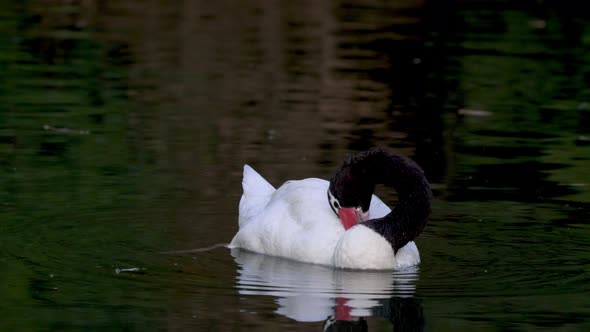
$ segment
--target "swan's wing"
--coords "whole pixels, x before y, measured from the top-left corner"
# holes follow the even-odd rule
[[[331,264],[334,248],[339,238],[344,231],[340,221],[329,206],[326,193],[329,184],[326,180],[311,179],[288,181],[271,194],[266,201],[261,199],[265,205],[257,214],[251,215],[250,219],[245,219],[240,215],[240,229],[230,244],[230,248],[240,247],[255,252],[284,257],[300,261],[319,264]],[[244,204],[248,203],[250,198],[247,193],[243,196]]]
[[[388,214],[391,210],[380,198],[375,195],[372,196],[370,207],[369,210],[369,218],[372,219],[376,218],[380,218]]]
[[[276,189],[257,172],[253,168],[246,164],[245,163],[243,170],[243,175],[242,184],[244,195],[268,195],[272,194]]]

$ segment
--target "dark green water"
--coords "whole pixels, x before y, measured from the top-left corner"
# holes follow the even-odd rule
[[[0,331],[136,330],[320,330],[328,315],[353,319],[334,323],[331,327],[377,330],[483,331],[516,330],[587,331],[590,327],[590,20],[582,4],[538,2],[518,6],[491,2],[418,2],[346,1],[300,2],[244,1],[237,5],[218,1],[152,2],[119,1],[108,4],[97,1],[1,1],[0,16]],[[415,269],[391,273],[341,271],[224,249],[192,250],[229,242],[236,231],[242,165],[249,162],[275,186],[290,178],[329,177],[346,153],[376,145],[386,146],[411,156],[425,169],[435,193],[432,219],[417,241],[423,263]],[[383,190],[378,194],[391,201],[395,195]]]

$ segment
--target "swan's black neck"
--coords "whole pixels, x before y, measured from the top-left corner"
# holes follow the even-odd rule
[[[404,246],[418,236],[424,228],[430,215],[432,194],[429,184],[421,168],[411,160],[401,155],[378,148],[376,148],[354,155],[344,162],[332,180],[329,188],[343,207],[361,207],[364,212],[368,211],[372,195],[377,184],[382,184],[394,188],[398,195],[398,203],[389,214],[384,217],[367,221],[363,225],[372,229],[388,240],[395,251]]]

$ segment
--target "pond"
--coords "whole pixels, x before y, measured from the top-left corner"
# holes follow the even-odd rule
[[[397,330],[590,330],[590,309],[590,18],[583,4],[530,1],[527,5],[477,1],[276,1],[243,1],[238,4],[223,1],[141,2],[126,0],[106,3],[92,0],[1,2],[0,11],[0,330],[37,331],[101,330]],[[434,191],[433,213],[424,231],[416,240],[423,261],[418,267],[396,271],[351,271],[301,263],[225,248],[236,232],[243,164],[251,165],[276,187],[287,180],[311,177],[328,178],[347,154],[379,145],[411,157],[423,167]],[[378,187],[379,196],[394,205],[396,193]]]

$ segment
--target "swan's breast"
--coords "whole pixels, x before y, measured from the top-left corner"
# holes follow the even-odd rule
[[[337,244],[335,250],[333,257],[333,265],[340,268],[361,269],[399,269],[420,264],[420,258],[418,250],[414,242],[410,242],[399,250],[395,256],[390,243],[383,237],[371,229],[362,225],[357,225],[344,233]]]
[[[358,225],[345,232],[339,241],[336,247],[333,258],[335,266],[340,268],[363,269],[389,269],[394,267],[394,257],[393,250],[389,242],[377,233],[367,227],[362,225]]]

